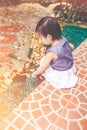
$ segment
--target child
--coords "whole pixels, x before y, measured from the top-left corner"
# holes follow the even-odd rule
[[[74,87],[77,81],[77,78],[75,74],[75,68],[73,64],[73,60],[72,51],[70,50],[74,49],[74,46],[67,41],[67,39],[61,36],[61,30],[60,26],[56,20],[52,17],[47,16],[47,17],[42,18],[39,22],[36,27],[36,31],[39,36],[44,44],[45,45],[47,46],[46,51],[46,56],[43,57],[40,64],[39,68],[34,72],[32,73],[32,77],[36,77],[40,76],[44,74],[44,76],[49,83],[56,88],[69,88]]]

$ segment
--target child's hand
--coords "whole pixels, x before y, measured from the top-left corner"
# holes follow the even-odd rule
[[[34,72],[33,72],[31,76],[31,77],[36,78],[37,78],[41,81],[45,80],[43,79],[45,78],[41,75],[36,76]]]
[[[69,43],[71,50],[74,50],[75,48],[73,44],[71,43]]]

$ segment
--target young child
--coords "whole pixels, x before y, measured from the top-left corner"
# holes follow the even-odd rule
[[[47,17],[42,18],[39,22],[36,27],[36,31],[39,36],[41,39],[43,44],[47,46],[46,50],[46,54],[42,59],[39,67],[36,71],[32,73],[32,77],[36,77],[40,76],[44,74],[44,76],[49,83],[56,88],[69,88],[74,87],[77,81],[77,76],[75,74],[75,66],[73,64],[73,60],[72,51],[70,50],[74,49],[74,46],[67,41],[67,39],[61,36],[61,30],[60,26],[55,18],[47,16]]]

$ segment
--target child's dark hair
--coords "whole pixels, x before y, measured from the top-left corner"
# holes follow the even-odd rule
[[[48,16],[44,17],[38,22],[38,23],[36,27],[36,30],[34,30],[45,37],[48,35],[46,34],[50,34],[51,35],[53,40],[58,39],[61,37],[61,29],[59,24],[55,18]]]

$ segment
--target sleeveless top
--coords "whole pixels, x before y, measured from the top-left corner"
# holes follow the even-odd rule
[[[46,50],[46,54],[49,52],[53,52],[58,55],[58,58],[54,60],[52,60],[52,62],[50,64],[53,69],[60,71],[64,71],[70,69],[73,65],[73,58],[71,49],[68,40],[67,42],[67,38],[66,40],[63,36],[62,39],[57,45],[53,46],[48,46]]]

